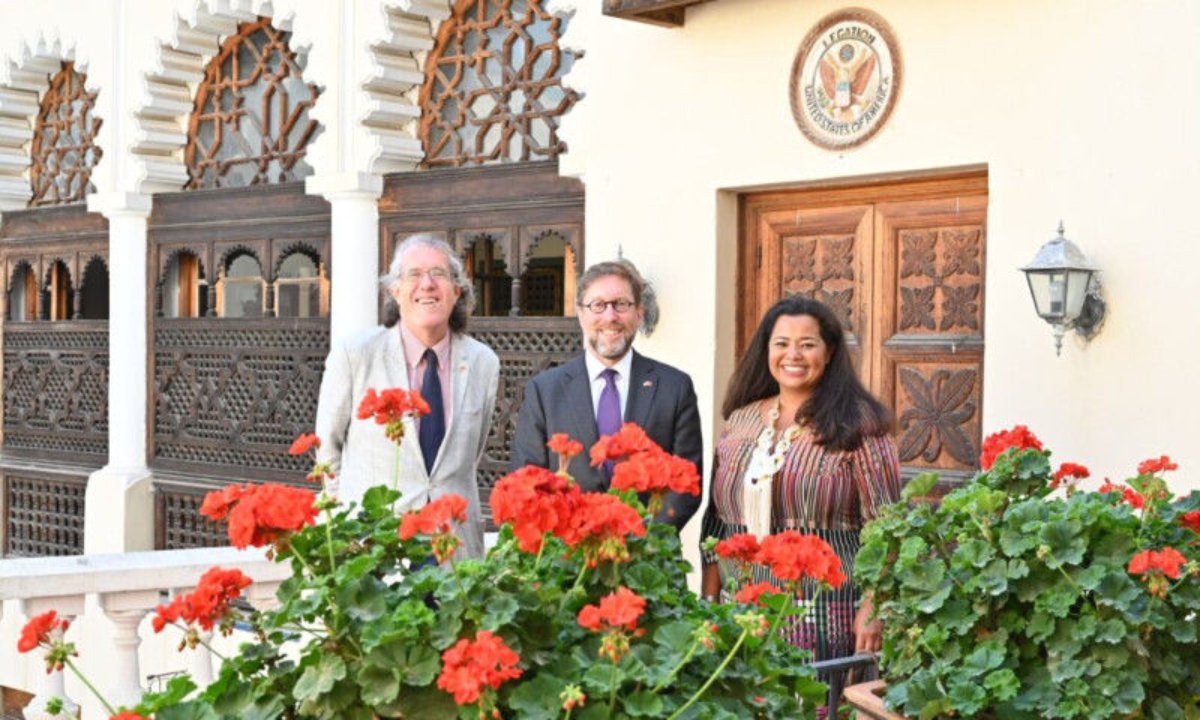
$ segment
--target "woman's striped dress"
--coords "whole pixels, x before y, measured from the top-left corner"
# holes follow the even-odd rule
[[[896,446],[889,436],[866,437],[857,451],[830,450],[815,442],[812,432],[804,431],[786,452],[781,467],[773,482],[772,532],[791,530],[814,534],[827,541],[841,559],[844,573],[851,581],[838,590],[823,592],[814,605],[810,602],[806,613],[785,630],[790,642],[812,650],[817,661],[854,654],[853,617],[859,594],[853,584],[854,559],[859,547],[859,533],[865,521],[875,517],[878,507],[898,500],[901,486]],[[703,519],[702,536],[722,539],[745,531],[742,509],[742,482],[757,439],[766,426],[764,400],[739,409],[731,415],[717,443],[708,507]],[[739,575],[734,564],[704,552],[704,565],[719,561],[723,581]],[[785,583],[774,578],[766,566],[754,566],[751,582],[769,581],[781,586]],[[811,599],[815,587],[804,587],[804,596]]]

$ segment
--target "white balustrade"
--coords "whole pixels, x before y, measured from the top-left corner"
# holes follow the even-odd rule
[[[182,637],[179,631],[166,631],[160,636],[151,635],[146,619],[156,606],[165,601],[164,591],[186,592],[195,587],[203,573],[214,566],[240,569],[255,582],[244,592],[255,608],[269,606],[280,583],[291,574],[289,565],[267,560],[262,550],[239,551],[233,548],[208,548],[204,549],[0,560],[0,684],[36,694],[33,702],[24,710],[27,720],[49,718],[44,706],[54,696],[68,701],[68,716],[107,717],[103,707],[86,688],[62,672],[45,673],[42,649],[22,655],[16,652],[17,637],[28,619],[51,609],[74,621],[66,636],[81,653],[75,662],[114,707],[135,705],[143,692],[143,677],[186,669],[201,688],[213,681],[212,655],[204,644],[179,656],[172,653]],[[200,637],[207,643],[213,634],[202,632]],[[170,668],[160,658],[172,658]]]

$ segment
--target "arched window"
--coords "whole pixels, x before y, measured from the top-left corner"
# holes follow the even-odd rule
[[[420,133],[426,154],[425,165],[432,167],[553,159],[566,149],[557,132],[559,119],[578,100],[578,94],[560,83],[574,62],[574,54],[559,48],[563,21],[544,10],[544,0],[457,0],[452,16],[441,25],[434,48],[428,56],[420,101],[422,111]]]
[[[575,262],[573,249],[563,236],[555,232],[550,232],[538,239],[530,255],[526,270],[521,279],[521,314],[529,316],[551,316],[574,315],[575,271]]]
[[[475,287],[476,299],[475,315],[492,316],[504,316],[509,314],[512,304],[512,277],[507,273],[508,267],[495,240],[490,235],[480,235],[474,241],[466,253],[466,272],[471,277]]]
[[[226,40],[217,56],[207,66],[205,79],[197,91],[184,158],[190,174],[186,189],[245,186],[298,180],[312,173],[304,159],[306,146],[319,128],[315,120],[309,120],[308,111],[314,105],[319,91],[316,85],[303,82],[301,61],[288,45],[290,34],[274,28],[267,17],[240,25],[237,34]]]
[[[207,304],[208,286],[203,274],[203,269],[198,257],[190,252],[182,251],[171,258],[166,269],[162,286],[162,313],[165,318],[194,318],[202,315]]]
[[[82,278],[80,290],[82,294],[79,318],[84,319],[107,319],[109,315],[109,276],[106,265],[100,257],[93,257],[86,266]]]
[[[34,274],[29,265],[23,262],[17,266],[12,276],[9,287],[7,299],[7,320],[21,322],[35,320],[37,296],[37,286]]]
[[[93,113],[97,93],[88,93],[85,88],[86,75],[76,72],[72,62],[63,62],[61,70],[50,79],[50,84],[41,101],[33,135],[30,174],[32,190],[29,206],[48,205],[81,201],[95,188],[90,182],[91,171],[101,158],[101,149],[93,143],[102,122]]]
[[[73,290],[69,271],[63,261],[57,260],[52,263],[47,273],[46,283],[43,289],[43,313],[48,320],[66,320],[71,318],[71,304],[73,296]]]
[[[239,253],[228,260],[224,270],[224,274],[220,281],[218,315],[222,317],[236,318],[262,317],[264,306],[264,283],[260,264],[250,253]]]
[[[298,317],[302,318],[317,317],[323,314],[322,291],[322,283],[317,262],[306,253],[298,251],[287,255],[280,265],[276,280],[275,313],[278,317]]]

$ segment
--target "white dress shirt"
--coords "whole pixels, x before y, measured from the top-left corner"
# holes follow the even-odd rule
[[[616,373],[615,382],[619,397],[622,422],[624,421],[629,391],[630,376],[632,364],[632,346],[626,353],[612,368]],[[606,383],[601,373],[608,368],[590,352],[585,351],[585,362],[590,382],[593,410],[593,417],[597,414],[600,397]]]

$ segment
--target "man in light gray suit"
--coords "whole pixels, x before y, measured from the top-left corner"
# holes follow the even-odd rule
[[[476,474],[488,435],[498,383],[499,359],[490,348],[464,334],[467,318],[474,304],[474,293],[458,257],[445,242],[433,235],[412,235],[399,244],[381,285],[399,307],[399,322],[373,328],[332,349],[327,360],[319,398],[315,433],[322,439],[317,460],[330,462],[337,477],[339,500],[359,501],[368,487],[385,484],[403,492],[396,509],[400,512],[415,509],[444,494],[459,494],[468,500],[468,521],[460,530],[465,557],[482,557],[484,528]],[[356,417],[357,407],[369,387],[378,390],[397,388],[420,390],[432,411],[415,422],[408,420],[400,449],[398,474],[395,444],[385,437],[383,426]]]
[[[527,382],[514,436],[511,465],[514,470],[529,464],[551,468],[551,456],[545,444],[554,433],[567,433],[588,448],[602,435],[613,434],[623,422],[635,422],[663,449],[693,462],[702,471],[702,438],[696,397],[691,379],[686,373],[633,351],[632,342],[647,315],[648,286],[630,261],[601,262],[587,269],[577,282],[576,303],[586,351],[581,357],[541,373]],[[606,491],[611,480],[609,467],[591,468],[586,452],[572,459],[568,470],[584,491]],[[701,497],[670,493],[659,519],[681,529],[698,508]]]

